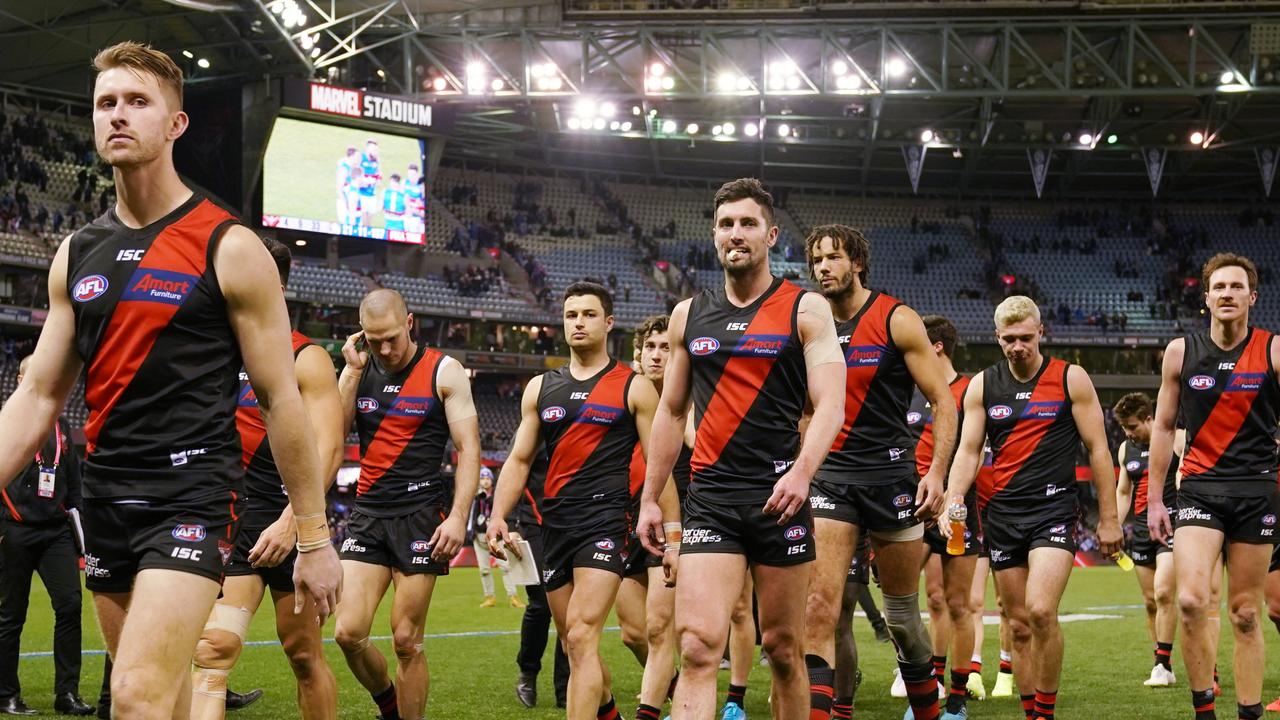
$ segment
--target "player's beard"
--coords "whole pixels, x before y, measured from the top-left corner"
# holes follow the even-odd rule
[[[839,300],[849,297],[854,292],[853,279],[853,272],[851,270],[841,277],[836,285],[829,287],[821,286],[821,292],[825,298],[832,301]]]
[[[759,255],[748,248],[743,248],[747,255],[746,262],[738,263],[730,263],[729,258],[729,253],[733,248],[722,252],[720,259],[722,267],[727,275],[734,277],[745,277],[753,274],[763,261],[763,256]]]

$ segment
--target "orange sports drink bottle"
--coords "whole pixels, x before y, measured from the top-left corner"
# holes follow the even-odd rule
[[[947,544],[947,551],[949,555],[958,556],[965,554],[965,538],[967,514],[967,507],[962,503],[955,503],[948,508],[948,518],[951,534]]]

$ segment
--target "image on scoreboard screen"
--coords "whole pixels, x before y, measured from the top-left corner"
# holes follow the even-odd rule
[[[276,120],[263,162],[263,226],[414,244],[425,244],[426,197],[424,175],[425,141],[411,137],[281,117]]]

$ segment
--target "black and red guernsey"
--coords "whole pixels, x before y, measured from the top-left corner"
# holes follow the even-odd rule
[[[878,291],[872,291],[868,299],[852,318],[836,326],[846,365],[845,413],[843,423],[825,460],[815,477],[825,482],[871,485],[896,483],[911,471],[913,439],[906,420],[914,387],[914,383],[902,354],[892,340],[889,329],[892,315],[903,303]]]
[[[1025,384],[1014,378],[1006,361],[1001,361],[983,371],[983,388],[986,432],[993,458],[992,473],[985,482],[981,473],[978,481],[979,506],[987,511],[1012,515],[1074,512],[1076,501],[1075,455],[1080,442],[1067,386],[1067,374],[1070,364],[1059,359],[1043,357],[1039,371]]]
[[[934,449],[933,420],[932,406],[918,389],[914,392],[907,416],[907,424],[912,433],[917,435],[914,455],[917,474],[921,477],[927,474],[932,465]],[[956,403],[959,420],[963,421],[963,399],[971,380],[968,376],[958,375],[950,382],[949,388]]]
[[[1280,407],[1280,387],[1269,355],[1273,334],[1259,328],[1250,328],[1245,340],[1228,352],[1219,348],[1206,331],[1185,336],[1179,409],[1186,426],[1187,449],[1183,462],[1183,487],[1217,495],[1242,497],[1266,495],[1273,491],[1277,468],[1276,446],[1273,439]]]
[[[792,283],[775,277],[769,289],[750,305],[739,309],[728,301],[722,288],[702,291],[691,303],[684,336],[690,360],[696,436],[691,458],[690,492],[729,505],[765,503],[776,481],[793,463],[800,446],[798,423],[805,404],[807,374],[796,316],[804,291]]]
[[[1136,516],[1146,512],[1148,506],[1149,462],[1149,446],[1129,439],[1125,443],[1123,458],[1124,467],[1133,486],[1133,510]],[[1172,457],[1169,465],[1162,497],[1166,507],[1172,509],[1176,508],[1177,489],[1176,478],[1178,467],[1177,457]]]
[[[540,420],[540,432],[548,462],[541,507],[544,526],[558,530],[581,529],[624,522],[630,495],[632,459],[639,443],[636,424],[627,402],[630,385],[637,374],[612,359],[605,367],[588,379],[578,380],[573,377],[568,364],[543,375],[537,408]]]
[[[372,356],[359,382],[356,405],[356,424],[361,450],[361,465],[355,505],[362,513],[374,517],[400,517],[433,505],[446,505],[450,496],[440,469],[449,433],[444,404],[437,387],[438,368],[446,355],[420,344],[414,357],[398,372],[387,372]]]
[[[186,502],[226,501],[230,493],[241,494],[240,443],[234,422],[241,355],[212,263],[218,240],[236,218],[196,193],[190,199],[158,221],[137,230],[123,224],[112,209],[75,233],[69,241],[67,286],[75,320],[76,351],[85,365],[85,402],[88,409],[84,494],[88,498],[180,500]]]
[[[251,524],[256,519],[264,519],[271,523],[288,505],[288,497],[269,445],[266,425],[246,371],[242,368],[240,372],[240,387],[236,417],[236,424],[241,440],[242,449],[241,464],[245,471],[246,518]],[[309,338],[295,330],[292,334],[292,345],[294,358],[313,343]]]

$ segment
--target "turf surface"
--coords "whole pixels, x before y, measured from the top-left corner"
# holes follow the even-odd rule
[[[1180,648],[1175,646],[1174,666],[1180,683],[1172,689],[1152,690],[1141,685],[1150,670],[1151,652],[1145,629],[1139,591],[1133,576],[1112,568],[1076,569],[1061,608],[1064,614],[1108,616],[1065,623],[1066,653],[1057,717],[1094,720],[1190,718],[1189,692],[1182,674]],[[432,670],[428,717],[437,720],[512,718],[545,720],[564,716],[554,708],[549,655],[540,683],[540,705],[534,710],[524,710],[513,694],[520,611],[506,607],[478,609],[481,595],[475,569],[459,569],[439,583],[428,622],[426,647]],[[267,695],[255,705],[231,715],[236,720],[296,717],[292,676],[277,645],[270,613],[264,608],[254,619],[248,640],[264,643],[247,646],[230,682],[236,690],[264,687]],[[51,656],[52,616],[44,590],[36,582],[19,670],[26,700],[45,714],[52,713],[53,662]],[[857,697],[855,717],[896,720],[902,716],[906,701],[889,697],[893,654],[890,646],[876,642],[866,621],[860,618],[854,624],[866,678]],[[626,717],[632,717],[641,671],[614,629],[605,634],[603,653],[614,673],[616,694]],[[376,708],[349,672],[337,647],[330,642],[325,649],[340,686],[340,718],[372,718]],[[82,689],[89,702],[95,697],[101,676],[101,642],[87,593],[84,606],[85,652]],[[1264,629],[1269,648],[1264,703],[1280,693],[1280,638],[1269,622]],[[767,669],[755,665],[746,701],[751,718],[767,719]],[[970,718],[1022,719],[1016,698],[970,703]],[[1223,639],[1220,658],[1224,696],[1218,703],[1220,717],[1234,717],[1234,690],[1230,665],[1230,630]],[[998,654],[995,627],[988,625],[984,654],[987,687],[994,683]],[[373,632],[383,637],[375,643],[391,657],[387,613],[389,602],[384,602]],[[721,672],[721,694],[727,684],[727,672]],[[332,637],[332,620],[326,634]]]

